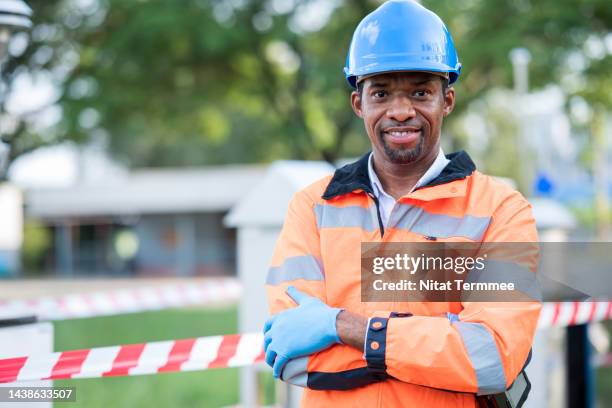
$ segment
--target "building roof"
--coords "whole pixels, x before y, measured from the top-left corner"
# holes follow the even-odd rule
[[[134,215],[158,213],[210,212],[227,211],[243,197],[264,175],[267,165],[228,165],[221,166],[194,168],[140,170],[111,178],[87,182],[69,187],[51,188],[32,188],[25,191],[26,214],[31,217],[47,219],[89,216],[103,216]]]

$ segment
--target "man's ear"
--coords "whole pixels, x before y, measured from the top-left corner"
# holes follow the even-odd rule
[[[353,110],[358,117],[363,118],[362,106],[362,102],[360,93],[354,90],[351,94],[351,105]]]
[[[453,87],[448,87],[446,90],[444,97],[444,108],[443,112],[445,116],[449,115],[453,110],[455,105],[455,91]]]

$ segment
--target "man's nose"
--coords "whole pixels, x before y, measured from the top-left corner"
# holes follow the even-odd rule
[[[416,116],[416,113],[413,105],[409,98],[405,96],[399,96],[394,98],[389,107],[386,114],[387,118],[392,119],[399,122],[403,122],[413,118]]]

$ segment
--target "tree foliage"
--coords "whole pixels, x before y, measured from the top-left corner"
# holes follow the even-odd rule
[[[51,128],[37,129],[30,117],[22,117],[12,131],[4,131],[3,139],[13,141],[12,159],[42,144],[68,139],[83,142],[99,138],[106,140],[113,155],[133,166],[186,165],[265,161],[280,158],[332,160],[364,151],[368,145],[362,126],[351,111],[342,71],[352,31],[360,19],[380,3],[372,0],[196,0],[184,1],[142,0],[31,0],[35,25],[30,43],[24,53],[6,63],[3,75],[10,86],[19,74],[49,72],[60,92],[61,120]],[[560,82],[567,92],[610,110],[610,87],[612,10],[606,0],[544,0],[470,1],[439,0],[422,2],[439,14],[447,23],[456,41],[464,70],[457,86],[458,106],[450,121],[458,119],[470,102],[483,96],[492,87],[511,87],[510,49],[521,46],[532,52],[531,78],[534,87]],[[461,137],[456,133],[454,147],[461,147]]]

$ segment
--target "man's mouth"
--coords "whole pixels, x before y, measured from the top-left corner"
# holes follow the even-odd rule
[[[418,140],[421,134],[421,128],[415,127],[397,127],[395,128],[388,128],[383,131],[383,133],[388,142],[396,144],[411,144]]]

